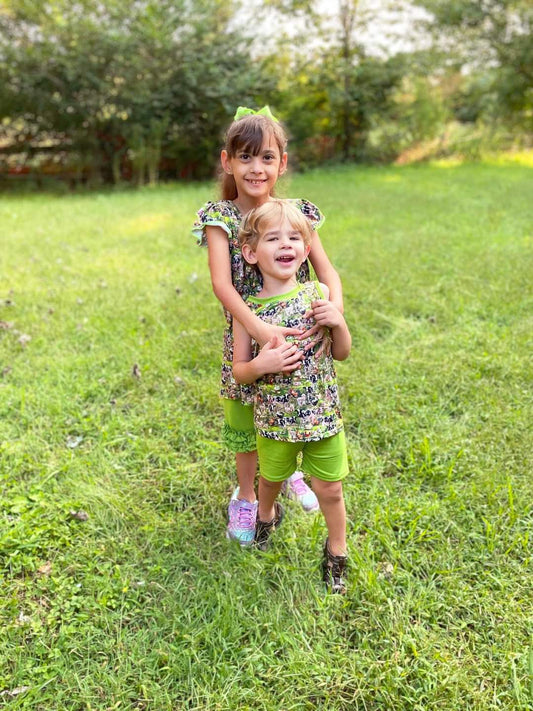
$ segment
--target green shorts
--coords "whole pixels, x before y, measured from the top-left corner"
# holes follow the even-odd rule
[[[223,440],[226,446],[234,453],[256,451],[256,435],[254,425],[253,411],[254,411],[253,405],[245,405],[241,401],[222,398],[225,420],[223,431]]]
[[[297,455],[302,451],[302,461],[301,468],[307,474],[324,481],[340,481],[348,475],[348,465],[345,432],[342,430],[336,434],[323,440],[300,442],[288,442],[257,436],[257,448],[259,459],[260,474],[268,481],[277,482],[283,481],[293,474],[297,467]]]

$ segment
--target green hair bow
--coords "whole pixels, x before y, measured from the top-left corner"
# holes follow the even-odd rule
[[[245,107],[239,106],[236,112],[234,118],[234,122],[246,116],[251,115],[262,115],[276,122],[279,122],[274,116],[271,111],[269,106],[267,105],[256,111],[252,109]]]

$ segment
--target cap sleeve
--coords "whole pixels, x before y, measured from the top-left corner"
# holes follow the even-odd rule
[[[228,223],[228,216],[222,212],[220,203],[210,201],[198,210],[196,220],[193,225],[192,230],[192,235],[196,238],[198,246],[207,246],[206,227],[211,226],[221,227],[230,237],[231,229]]]
[[[316,205],[309,201],[304,199],[297,199],[296,203],[298,207],[301,211],[308,219],[315,230],[319,229],[325,221],[325,217],[324,216]]]
[[[301,285],[302,290],[313,300],[320,299],[324,300],[325,296],[320,283],[318,280],[312,280],[306,282]]]

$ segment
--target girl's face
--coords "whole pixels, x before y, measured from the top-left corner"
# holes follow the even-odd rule
[[[285,172],[287,164],[287,153],[280,154],[279,147],[273,135],[267,134],[257,155],[253,155],[243,149],[238,149],[233,157],[228,156],[227,151],[223,150],[221,154],[221,160],[223,169],[234,177],[238,196],[235,201],[241,209],[246,211],[267,201],[270,197],[278,177]]]

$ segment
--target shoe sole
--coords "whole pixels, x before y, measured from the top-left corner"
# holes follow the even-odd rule
[[[254,541],[253,537],[248,543],[248,541],[244,541],[244,542],[239,539],[232,536],[226,531],[226,539],[237,543],[242,547],[248,547],[252,546],[254,542]]]
[[[284,493],[285,498],[296,503],[300,505],[302,509],[305,513],[312,513],[320,510],[320,506],[319,506],[318,502],[312,507],[306,507],[298,500],[296,496],[289,493]]]

